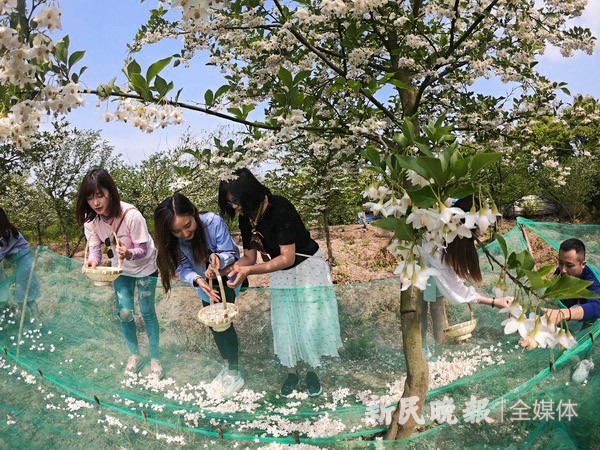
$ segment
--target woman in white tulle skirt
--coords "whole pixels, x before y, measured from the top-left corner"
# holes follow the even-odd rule
[[[290,395],[298,386],[301,379],[297,366],[301,361],[310,367],[304,378],[308,394],[314,397],[322,393],[322,387],[315,369],[321,365],[322,356],[337,356],[341,343],[337,304],[329,267],[317,243],[311,238],[296,209],[286,198],[274,195],[252,175],[248,169],[238,169],[233,180],[220,182],[219,201],[222,216],[232,218],[239,212],[239,225],[243,240],[244,254],[232,267],[229,277],[234,280],[227,283],[232,287],[238,287],[249,275],[270,273],[271,317],[275,352],[288,372],[281,389],[281,395]],[[257,264],[258,251],[262,256],[263,262]]]

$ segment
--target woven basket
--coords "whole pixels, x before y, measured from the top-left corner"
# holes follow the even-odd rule
[[[123,273],[123,269],[121,267],[121,261],[117,256],[118,266],[116,267],[98,266],[94,269],[86,267],[83,267],[82,272],[92,280],[95,286],[106,286],[111,285],[113,281]],[[85,247],[84,254],[84,263],[87,262],[87,257],[89,245],[89,240],[88,240]],[[117,239],[117,235],[113,232],[115,239]]]
[[[238,309],[235,304],[227,303],[223,283],[217,269],[213,268],[219,285],[222,303],[214,303],[211,297],[209,306],[207,306],[202,308],[198,313],[198,320],[202,323],[214,329],[215,331],[220,332],[227,330],[231,326],[233,319],[238,313]]]
[[[472,332],[475,328],[477,324],[477,319],[474,318],[474,314],[470,304],[469,305],[471,319],[468,321],[453,325],[444,329],[445,334],[447,339],[459,342],[467,339],[472,336]]]

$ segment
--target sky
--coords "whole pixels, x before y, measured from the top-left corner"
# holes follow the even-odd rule
[[[100,83],[106,83],[115,76],[120,76],[117,81],[123,82],[124,78],[121,72],[122,64],[127,52],[127,43],[131,42],[139,25],[143,24],[148,16],[148,10],[156,5],[155,0],[147,0],[143,3],[136,0],[59,0],[62,13],[62,33],[70,35],[70,52],[77,50],[87,50],[82,64],[88,67],[82,78],[86,86],[93,89]],[[128,163],[136,164],[153,153],[175,147],[181,135],[189,129],[194,133],[201,135],[224,126],[231,126],[228,122],[200,113],[189,111],[184,112],[185,123],[181,125],[168,127],[148,134],[128,124],[117,122],[107,123],[99,118],[106,109],[106,102],[99,109],[95,97],[85,95],[86,105],[69,114],[68,121],[79,129],[101,130],[103,136]],[[563,58],[557,49],[551,48],[540,58],[538,70],[552,80],[567,82],[572,94],[585,94],[600,98],[600,49],[597,43],[595,53],[591,56],[578,51],[572,58]],[[184,89],[180,100],[188,102],[194,99],[202,99],[205,89],[217,89],[222,83],[222,76],[215,67],[202,64],[202,60],[194,60],[190,68],[167,68],[160,74],[165,78],[174,80],[176,86]],[[594,35],[600,39],[600,0],[589,0],[585,13],[575,22],[579,25],[591,28]],[[152,62],[175,53],[179,48],[176,42],[153,44],[151,54],[135,56],[144,69]],[[495,91],[505,89],[499,84],[490,87]]]

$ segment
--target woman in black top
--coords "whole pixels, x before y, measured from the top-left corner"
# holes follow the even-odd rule
[[[338,349],[341,345],[337,303],[328,265],[318,245],[311,237],[294,206],[284,197],[274,195],[251,174],[246,168],[235,171],[236,178],[229,181],[221,181],[219,189],[219,203],[222,216],[232,218],[239,212],[239,227],[242,235],[244,254],[232,267],[229,277],[235,280],[227,283],[232,287],[238,287],[249,275],[270,273],[271,320],[274,339],[274,350],[283,365],[288,368],[288,374],[281,389],[281,395],[290,395],[299,383],[298,362],[303,361],[311,368],[306,375],[306,384],[309,395],[316,396],[322,392],[320,381],[314,369],[320,366],[320,356],[338,356]],[[257,264],[257,252],[261,252],[263,262]]]

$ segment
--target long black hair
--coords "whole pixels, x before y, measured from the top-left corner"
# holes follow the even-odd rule
[[[271,191],[257,180],[255,176],[246,168],[242,168],[236,170],[233,174],[237,177],[232,180],[224,180],[220,182],[218,200],[221,216],[231,219],[234,217],[236,212],[229,202],[228,194],[239,203],[244,214],[250,217],[255,217],[265,196],[271,196]]]
[[[100,168],[90,169],[84,177],[79,188],[76,206],[76,213],[78,224],[82,227],[86,222],[90,222],[96,218],[97,214],[88,204],[88,198],[93,197],[100,189],[105,189],[109,192],[110,206],[110,217],[113,218],[121,216],[122,212],[120,195],[115,182],[109,173],[104,169]]]
[[[18,237],[19,232],[17,228],[10,222],[3,208],[0,207],[0,237],[4,238],[5,241],[8,241],[12,235],[14,238]]]
[[[475,245],[475,238],[474,234],[470,238],[458,237],[448,244],[442,255],[442,261],[446,264],[450,266],[459,277],[465,280],[472,280],[478,283],[482,283],[482,278],[479,261],[479,257]],[[477,209],[478,202],[471,196],[460,199],[453,206],[461,209],[469,213],[474,203]]]
[[[178,238],[171,233],[171,225],[176,216],[192,216],[196,223],[196,229],[191,240],[192,255],[195,263],[205,262],[209,254],[208,244],[205,233],[204,227],[196,207],[186,196],[176,193],[162,201],[156,208],[154,212],[155,241],[158,252],[157,263],[164,289],[168,292],[171,286],[171,282],[181,261],[182,255],[179,247]]]

